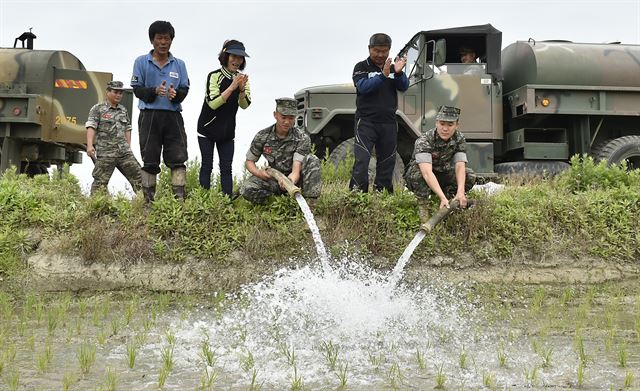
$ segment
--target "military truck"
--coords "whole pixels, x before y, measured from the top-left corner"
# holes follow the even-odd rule
[[[488,24],[420,32],[414,35],[398,54],[407,57],[406,71],[410,82],[409,90],[398,95],[397,119],[399,124],[398,149],[393,181],[400,182],[404,167],[411,158],[415,139],[425,131],[435,126],[435,114],[440,104],[461,107],[460,128],[467,140],[469,164],[478,174],[488,177],[507,172],[554,173],[565,169],[571,156],[575,154],[588,154],[611,163],[627,162],[629,168],[640,168],[640,45],[574,43],[567,41],[518,41],[501,50],[501,32]],[[352,151],[356,92],[352,83],[304,88],[295,94],[298,104],[297,125],[308,132],[320,157],[330,152],[330,160],[336,164]],[[473,47],[481,62],[473,64],[460,64],[459,48]]]
[[[81,152],[86,149],[86,130],[84,126],[90,109],[95,104],[106,99],[106,83],[112,79],[112,73],[87,71],[79,59],[69,52],[57,50],[33,50],[33,40],[37,37],[29,31],[16,38],[13,48],[0,48],[0,175],[11,167],[15,167],[18,172],[32,174],[44,173],[51,164],[60,165],[66,163],[70,164],[83,162]],[[131,114],[132,94],[125,94],[124,104]],[[18,41],[22,41],[22,48],[16,48]]]

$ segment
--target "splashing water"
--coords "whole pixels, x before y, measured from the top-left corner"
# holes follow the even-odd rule
[[[317,252],[322,263],[324,271],[328,271],[331,269],[328,262],[328,255],[325,248],[317,225],[313,214],[310,209],[305,199],[300,193],[296,193],[295,198],[301,209],[303,213],[313,237]]]
[[[367,260],[344,257],[328,271],[316,264],[294,269],[283,269],[255,284],[243,287],[231,306],[214,321],[210,314],[205,314],[182,325],[174,325],[178,339],[186,342],[186,346],[198,346],[206,333],[215,346],[218,359],[217,366],[225,368],[230,388],[247,385],[247,374],[243,369],[240,357],[253,356],[254,366],[267,389],[284,389],[290,382],[294,364],[298,372],[304,376],[304,383],[314,389],[324,389],[337,381],[336,375],[339,365],[349,364],[349,384],[359,389],[370,389],[368,385],[379,384],[379,369],[387,367],[391,361],[410,361],[416,347],[423,350],[433,341],[444,334],[449,341],[466,339],[471,332],[467,325],[467,319],[473,309],[448,289],[414,287],[410,289],[400,286],[390,289],[385,275],[363,265]],[[336,346],[337,362],[335,370],[329,370],[325,348],[330,345]]]
[[[426,232],[421,229],[416,234],[410,243],[406,248],[391,273],[389,277],[389,285],[392,287],[396,286],[399,281],[402,277],[404,268],[406,264],[417,247],[426,236]]]

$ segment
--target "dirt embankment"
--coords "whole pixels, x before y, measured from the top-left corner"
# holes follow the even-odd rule
[[[284,267],[293,266],[294,262],[290,260],[275,260],[249,261],[240,253],[235,253],[224,263],[191,259],[182,263],[136,262],[114,260],[109,263],[85,263],[80,257],[52,254],[44,243],[27,259],[28,271],[21,283],[25,288],[43,291],[67,291],[137,289],[144,289],[156,291],[232,291],[244,284],[254,282]],[[405,281],[425,283],[434,278],[443,279],[452,283],[463,282],[525,283],[538,284],[597,283],[613,280],[640,277],[640,263],[623,263],[587,257],[578,258],[555,255],[538,256],[524,255],[507,259],[487,261],[480,263],[469,253],[455,258],[438,256],[427,259],[411,259],[406,268]],[[390,271],[397,260],[374,258],[369,261],[373,267]]]

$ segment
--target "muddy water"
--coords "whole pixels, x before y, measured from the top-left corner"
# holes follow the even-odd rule
[[[13,299],[3,294],[0,299],[0,389],[62,389],[65,383],[70,390],[116,389],[125,390],[181,390],[210,389],[235,390],[335,389],[362,390],[431,389],[442,382],[447,389],[476,389],[485,387],[503,389],[538,389],[546,386],[558,389],[622,389],[626,382],[636,389],[640,384],[640,294],[637,280],[599,285],[555,286],[447,284],[443,281],[420,285],[401,283],[390,289],[388,275],[363,267],[364,261],[353,256],[344,258],[329,273],[319,264],[284,270],[231,294],[186,295],[119,293],[84,296],[59,295],[47,296],[34,295]],[[95,348],[95,362],[83,373],[79,358],[81,346]],[[127,347],[138,353],[131,369],[127,360]]]

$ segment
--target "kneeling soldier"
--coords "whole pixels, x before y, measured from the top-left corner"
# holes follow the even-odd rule
[[[320,161],[316,156],[310,153],[311,142],[307,134],[294,127],[295,118],[297,105],[295,99],[289,98],[276,99],[276,109],[274,113],[276,123],[258,132],[252,142],[246,157],[245,167],[252,174],[244,183],[241,190],[241,195],[246,199],[257,204],[264,204],[268,196],[285,194],[284,188],[263,169],[258,169],[256,163],[261,155],[265,157],[270,167],[281,172],[302,189],[302,195],[307,198],[316,198],[320,196],[321,186]]]
[[[131,151],[131,127],[126,108],[120,104],[124,91],[123,83],[119,81],[109,81],[107,85],[107,101],[94,105],[90,110],[86,124],[87,132],[87,155],[93,160],[95,165],[92,174],[94,180],[91,187],[92,194],[99,189],[106,189],[108,183],[115,168],[118,168],[130,183],[134,191],[139,191],[141,184],[141,167]]]
[[[467,202],[465,192],[470,190],[475,183],[475,175],[471,169],[466,167],[467,160],[465,136],[458,130],[458,124],[460,109],[453,107],[441,106],[436,116],[436,127],[427,131],[416,140],[413,157],[405,174],[406,185],[418,198],[421,222],[425,223],[428,218],[427,199],[432,192],[440,199],[440,208],[449,207],[448,198],[454,196],[460,203],[460,207],[466,208]]]

